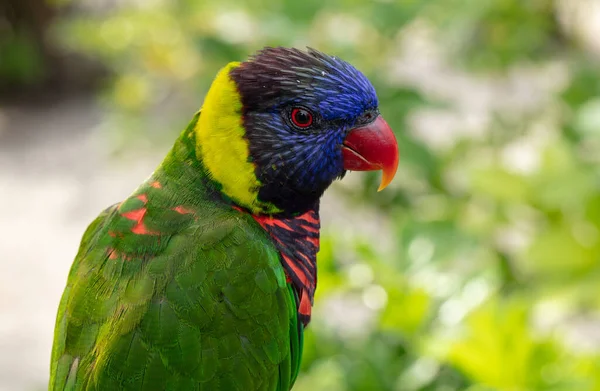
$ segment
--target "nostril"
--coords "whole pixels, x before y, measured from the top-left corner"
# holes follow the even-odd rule
[[[364,123],[368,123],[372,121],[375,117],[374,113],[372,112],[367,112],[363,114],[362,115],[360,121],[360,122]]]

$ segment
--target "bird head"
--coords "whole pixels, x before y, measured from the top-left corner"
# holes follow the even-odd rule
[[[313,207],[326,189],[335,179],[343,177],[347,170],[363,171],[383,170],[380,191],[390,183],[396,172],[399,156],[395,136],[378,111],[378,101],[374,88],[364,75],[347,62],[311,49],[306,51],[278,47],[262,49],[243,63],[230,63],[219,72],[206,97],[196,128],[197,152],[214,180],[221,184],[223,192],[239,205],[256,214],[301,214]]]

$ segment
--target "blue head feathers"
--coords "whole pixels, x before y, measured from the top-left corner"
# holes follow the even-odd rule
[[[344,175],[341,148],[342,143],[349,130],[356,126],[370,121],[377,116],[378,102],[374,88],[364,75],[347,62],[311,49],[305,52],[297,49],[279,48],[265,48],[233,70],[230,75],[237,85],[242,101],[242,116],[250,151],[250,156],[256,168],[256,175],[261,184],[258,195],[261,201],[269,202],[290,214],[302,213],[314,206],[324,191],[333,180]]]

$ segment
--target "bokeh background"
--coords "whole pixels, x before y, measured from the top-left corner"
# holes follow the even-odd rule
[[[200,104],[216,71],[228,61],[241,60],[264,45],[310,46],[346,59],[366,73],[378,90],[383,114],[398,135],[402,162],[395,182],[383,192],[376,193],[378,174],[352,173],[333,187],[324,200],[322,241],[314,319],[307,334],[298,391],[453,391],[600,390],[600,0],[332,0],[235,1],[231,0],[2,0],[0,7],[0,390],[45,390],[56,307],[83,230],[101,209],[125,197],[154,169]]]

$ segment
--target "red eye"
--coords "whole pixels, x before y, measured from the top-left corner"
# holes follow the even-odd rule
[[[291,120],[295,126],[302,128],[306,128],[310,126],[313,122],[313,116],[311,112],[303,108],[294,108],[291,113]]]

